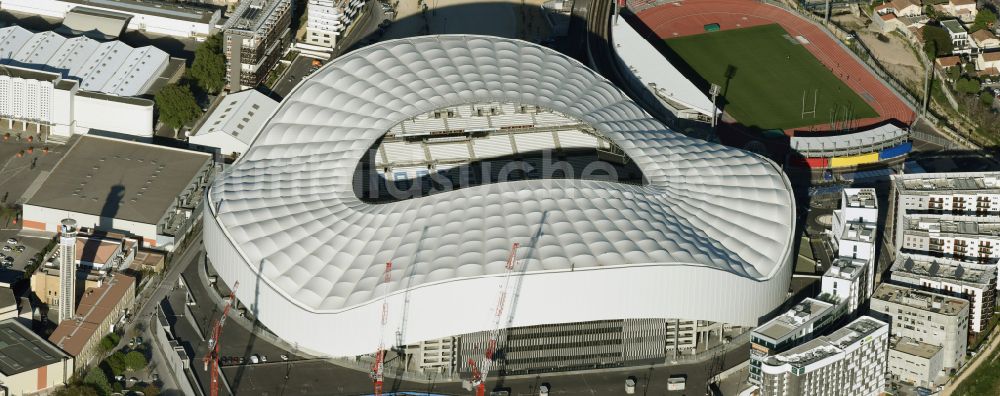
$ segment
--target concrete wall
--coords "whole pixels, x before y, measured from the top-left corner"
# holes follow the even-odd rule
[[[150,322],[150,328],[153,333],[153,338],[152,342],[155,352],[162,357],[168,370],[174,378],[180,389],[181,394],[186,395],[197,395],[193,386],[185,374],[185,367],[187,366],[170,344],[170,340],[165,329],[160,322],[159,317],[154,317]]]
[[[143,238],[143,245],[155,247],[157,239],[157,225],[118,219],[109,219],[94,215],[72,212],[33,205],[25,203],[23,210],[24,227],[52,232],[58,232],[58,225],[61,220],[68,217],[75,219],[81,227],[86,227],[109,231],[117,231]]]
[[[12,376],[5,376],[0,373],[0,380],[7,389],[10,395],[22,395],[27,393],[31,393],[50,388],[57,385],[63,385],[68,382],[69,378],[72,374],[73,361],[73,357],[66,357],[67,361],[58,361],[49,365],[19,373]]]
[[[76,96],[75,101],[75,107],[76,129],[77,133],[84,133],[91,129],[135,136],[148,137],[153,137],[153,103],[149,101],[148,105],[133,104],[90,97]],[[109,117],[108,114],[114,114],[114,117]]]

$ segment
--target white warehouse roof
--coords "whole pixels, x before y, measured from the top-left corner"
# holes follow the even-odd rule
[[[223,154],[228,154],[232,152],[243,152],[263,128],[265,123],[278,106],[278,102],[258,91],[250,89],[226,95],[218,106],[210,113],[196,133],[189,138],[190,143],[217,147],[221,149]],[[223,136],[209,136],[212,135],[226,135],[232,138],[234,144],[238,144],[239,148],[234,145],[227,147],[218,147],[224,140],[219,139]]]
[[[495,294],[511,244],[519,241],[523,270],[508,327],[621,318],[663,317],[710,320],[751,326],[783,301],[789,283],[794,204],[787,179],[772,162],[748,152],[682,136],[657,122],[601,76],[560,53],[522,41],[481,36],[426,36],[378,43],[338,58],[300,83],[280,105],[246,154],[214,182],[206,207],[205,244],[214,267],[228,284],[240,281],[238,296],[272,332],[308,350],[333,356],[372,353],[378,343],[382,293],[391,292],[385,339],[393,339],[398,329],[404,344],[491,328]],[[395,202],[361,202],[351,187],[359,160],[393,125],[450,105],[493,102],[523,103],[549,109],[585,123],[619,146],[644,174],[645,185],[575,179],[524,180],[482,185]],[[380,282],[386,261],[394,262],[389,285]]]
[[[81,89],[121,96],[137,96],[145,93],[154,80],[165,70],[169,57],[163,50],[150,46],[133,48],[119,41],[101,42],[85,37],[66,38],[53,32],[33,33],[19,26],[0,27],[0,63],[9,65],[59,73],[65,78],[71,78],[81,81]]]

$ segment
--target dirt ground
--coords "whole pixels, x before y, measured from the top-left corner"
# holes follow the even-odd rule
[[[399,38],[430,34],[480,34],[522,39],[537,42],[549,36],[549,28],[539,7],[544,0],[503,0],[495,2],[485,2],[472,0],[399,0],[396,19],[386,33],[384,39]],[[427,4],[426,12],[420,4]]]
[[[925,69],[917,55],[913,51],[909,42],[899,33],[886,34],[890,42],[882,42],[877,37],[877,32],[870,25],[866,27],[868,20],[864,17],[856,17],[852,15],[839,15],[832,19],[844,26],[855,30],[860,38],[887,70],[907,85],[919,92],[923,92],[923,81]]]

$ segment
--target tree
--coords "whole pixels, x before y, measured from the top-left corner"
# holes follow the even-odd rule
[[[992,93],[987,91],[983,91],[982,93],[981,91],[979,98],[980,98],[980,102],[987,106],[992,106],[995,100],[995,98]]]
[[[951,54],[953,49],[953,45],[949,34],[942,28],[937,26],[936,26],[928,25],[923,28],[924,50],[931,59]]]
[[[966,75],[971,77],[976,75],[976,70],[975,63],[973,62],[967,62],[964,67],[964,71]]]
[[[112,376],[116,376],[120,375],[124,372],[127,367],[126,356],[119,351],[113,354],[106,359],[105,362],[108,365],[109,371]]]
[[[158,396],[160,392],[160,389],[156,386],[152,384],[147,384],[142,390],[143,394],[146,396]]]
[[[974,94],[980,91],[980,84],[979,80],[972,78],[966,78],[962,77],[964,78],[959,79],[955,86],[955,88],[958,92],[966,94]]]
[[[974,32],[979,30],[986,29],[992,27],[997,20],[997,15],[990,7],[984,7],[980,8],[975,18],[972,26],[970,31]]]
[[[955,82],[961,77],[961,67],[959,66],[954,66],[946,68],[946,74],[948,78],[950,81]]]
[[[160,120],[175,130],[194,120],[201,115],[201,110],[197,103],[193,94],[188,86],[177,84],[171,84],[166,86],[159,92],[155,96],[155,101],[159,111]]]
[[[97,389],[90,385],[77,383],[78,384],[71,384],[64,388],[62,388],[53,393],[52,396],[99,396],[99,393]]]
[[[147,360],[143,353],[138,351],[132,351],[124,356],[124,362],[127,368],[131,370],[137,370],[142,368],[147,365]]]
[[[114,333],[109,333],[108,335],[102,338],[100,342],[100,346],[102,351],[107,352],[113,349],[117,345],[120,340],[120,336]]]
[[[217,34],[212,36],[196,49],[194,60],[191,67],[190,74],[200,88],[207,93],[215,94],[221,91],[225,84],[225,60],[222,50],[221,34]]]
[[[83,379],[83,384],[90,385],[96,389],[99,395],[109,395],[111,392],[111,387],[107,377],[102,369],[95,367],[90,370]]]

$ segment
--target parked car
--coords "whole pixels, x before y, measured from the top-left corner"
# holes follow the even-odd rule
[[[25,251],[26,247],[23,245],[19,245],[15,247],[15,251],[20,253],[21,252]]]
[[[11,246],[3,246],[2,251],[7,252],[13,251],[12,250]]]
[[[7,239],[6,243],[9,244],[13,245],[18,243],[18,240],[15,238],[12,237]]]

